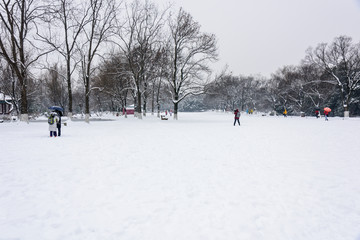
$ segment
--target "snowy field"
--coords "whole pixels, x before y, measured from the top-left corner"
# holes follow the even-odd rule
[[[249,116],[241,115],[241,126],[233,126],[233,114],[214,113],[179,113],[179,121],[169,120],[164,122],[151,115],[142,120],[118,118],[114,121],[70,122],[62,128],[62,138],[49,138],[47,122],[15,123],[0,123],[0,240],[261,240],[265,239],[284,240],[360,240],[360,119],[331,118],[327,123],[324,118],[276,117]]]

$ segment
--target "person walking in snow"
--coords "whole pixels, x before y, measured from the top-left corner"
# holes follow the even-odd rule
[[[328,116],[331,111],[332,110],[328,107],[325,107],[324,109],[325,121],[328,121]]]
[[[239,122],[240,117],[240,113],[238,109],[237,108],[234,112],[234,116],[235,114],[234,119],[234,127],[236,124],[237,121],[240,127],[240,120]]]
[[[328,111],[324,111],[325,119],[325,121],[328,121],[328,116],[329,112]]]
[[[59,120],[59,119],[56,113],[55,112],[51,112],[49,117],[48,118],[48,122],[50,134],[50,138],[51,137],[54,135],[55,138],[57,135],[57,124]]]

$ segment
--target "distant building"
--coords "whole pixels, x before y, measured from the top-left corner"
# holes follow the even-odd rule
[[[0,93],[0,114],[2,115],[6,115],[10,114],[13,109],[12,99],[11,97],[6,95],[2,93]]]
[[[129,115],[133,115],[135,111],[134,106],[135,105],[131,105],[127,107],[126,108],[126,114]],[[125,109],[123,109],[123,114],[125,114]]]

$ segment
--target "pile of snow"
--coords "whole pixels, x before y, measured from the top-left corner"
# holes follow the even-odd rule
[[[292,117],[267,117],[242,115],[241,126],[233,126],[233,115],[221,113],[180,113],[178,122],[173,120],[163,121],[151,116],[139,120],[135,118],[116,118],[112,121],[95,121],[89,123],[68,121],[68,126],[62,128],[62,137],[50,138],[46,122],[16,123],[1,123],[0,128],[1,139],[0,176],[0,239],[43,240],[76,240],[80,239],[99,240],[127,240],[134,239],[161,240],[238,239],[317,240],[321,239],[342,240],[360,240],[360,171],[359,150],[360,119],[331,118],[327,123],[323,119]]]

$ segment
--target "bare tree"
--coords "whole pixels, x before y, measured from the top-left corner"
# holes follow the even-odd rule
[[[0,17],[1,21],[0,36],[0,56],[5,59],[11,68],[20,85],[21,98],[20,105],[20,120],[28,122],[28,82],[30,78],[30,67],[42,56],[50,52],[43,49],[40,50],[36,45],[32,35],[32,31],[36,25],[36,20],[42,13],[45,7],[41,1],[31,0],[15,0],[11,1],[1,0],[0,5]]]
[[[355,90],[359,88],[360,80],[360,44],[353,44],[351,38],[346,36],[337,37],[331,44],[321,43],[315,49],[309,48],[307,52],[306,61],[317,66],[327,73],[330,77],[325,81],[327,82],[336,85],[339,89],[345,117],[349,117],[349,106],[352,102],[352,96]]]
[[[20,90],[18,84],[17,78],[16,78],[14,73],[9,65],[4,61],[0,58],[0,92],[1,92],[11,97],[13,109],[14,109],[17,115],[19,115],[20,111],[19,106],[19,100],[21,99],[20,94]]]
[[[275,85],[271,86],[274,87],[278,90],[272,92],[277,94],[278,103],[282,104],[276,107],[278,112],[287,109],[288,112],[292,112],[294,110],[298,112],[302,111],[304,107],[305,100],[305,96],[303,88],[303,82],[300,78],[297,67],[295,66],[284,66],[276,71],[276,73],[272,74],[272,80]]]
[[[241,110],[244,111],[246,107],[246,109],[256,109],[258,100],[258,93],[257,89],[259,89],[261,84],[260,85],[260,81],[253,76],[240,76],[239,78],[240,92],[239,97],[240,95]]]
[[[54,64],[48,71],[46,75],[45,76],[45,84],[47,88],[47,94],[49,102],[49,104],[54,105],[60,106],[64,108],[65,103],[67,102],[66,99],[65,88],[66,90],[65,84],[63,80],[65,74],[63,74],[65,69],[61,68],[62,67],[59,68],[57,64]]]
[[[113,54],[110,58],[106,60],[101,64],[99,73],[97,78],[93,86],[98,89],[100,93],[106,97],[110,102],[112,111],[117,111],[121,110],[116,106],[121,106],[121,109],[126,110],[126,107],[129,93],[131,89],[130,83],[130,79],[127,62],[124,56],[120,54]],[[127,117],[125,110],[125,117]]]
[[[194,21],[191,15],[182,9],[181,8],[175,18],[169,20],[170,36],[170,49],[171,75],[168,81],[172,95],[172,100],[174,104],[174,119],[178,120],[178,105],[186,96],[190,95],[203,94],[205,85],[203,81],[203,73],[209,73],[210,69],[207,65],[208,62],[217,59],[216,35],[203,33],[200,30],[200,25]]]
[[[159,37],[164,23],[164,16],[167,10],[159,11],[156,5],[146,0],[143,5],[139,0],[136,0],[129,5],[126,5],[126,18],[124,23],[119,23],[118,28],[117,35],[120,40],[120,44],[117,44],[126,57],[128,62],[133,86],[137,105],[136,110],[138,119],[142,119],[142,106],[145,116],[146,112],[149,87],[151,81],[155,76],[154,71],[154,63],[157,51],[160,48],[161,42]]]
[[[310,100],[311,104],[311,106],[318,110],[320,109],[320,105],[323,104],[326,98],[330,91],[328,84],[322,80],[326,80],[326,78],[324,79],[322,70],[317,67],[317,66],[310,64],[302,63],[298,68],[298,72],[299,70],[300,77],[303,81],[303,84],[302,84],[305,96]]]
[[[46,14],[42,16],[43,22],[47,24],[47,28],[38,29],[38,35],[41,40],[49,45],[59,53],[64,58],[66,65],[66,72],[64,80],[67,82],[68,101],[68,116],[72,117],[73,108],[72,91],[72,76],[79,62],[80,61],[74,57],[77,50],[76,45],[80,38],[84,27],[90,20],[89,16],[91,7],[90,5],[79,4],[71,0],[56,0],[51,2],[46,10]]]
[[[100,45],[108,40],[110,36],[112,25],[116,15],[117,11],[117,6],[114,0],[90,0],[89,3],[90,10],[89,11],[88,19],[84,21],[89,23],[84,25],[83,29],[84,33],[84,42],[79,46],[79,50],[81,55],[81,74],[83,81],[85,89],[85,121],[89,123],[90,111],[90,104],[91,82],[91,78],[94,74],[93,62],[99,50]]]
[[[152,113],[153,115],[155,111],[155,106],[157,110],[157,117],[160,118],[160,103],[165,94],[164,95],[166,85],[164,83],[165,79],[169,77],[168,75],[169,63],[168,52],[166,47],[162,47],[164,48],[159,49],[153,62],[155,67],[153,80],[152,83],[152,97],[151,101]]]
[[[217,83],[217,91],[216,89],[217,94],[220,94],[223,103],[225,103],[225,109],[234,109],[238,106],[242,104],[242,96],[244,92],[243,87],[239,80],[239,77],[233,76],[230,73],[229,75],[225,75],[221,77]]]

